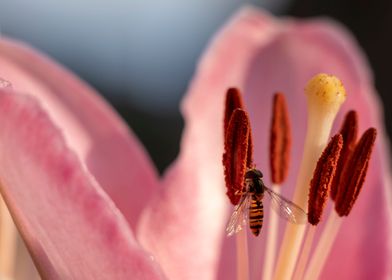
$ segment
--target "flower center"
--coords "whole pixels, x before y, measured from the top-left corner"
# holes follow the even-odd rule
[[[241,239],[237,238],[237,250],[243,254],[237,257],[238,278],[247,279],[250,273],[245,271],[248,265],[247,256],[247,249],[241,249],[241,246],[246,246],[246,235],[243,230],[248,222],[252,232],[257,236],[263,223],[264,214],[262,201],[265,191],[271,199],[271,203],[279,214],[291,222],[286,227],[279,255],[274,266],[276,256],[278,225],[276,216],[271,212],[265,260],[263,279],[314,279],[318,278],[325,259],[325,254],[319,257],[317,247],[307,270],[305,270],[312,245],[315,228],[304,225],[306,219],[313,225],[319,225],[329,195],[335,202],[336,215],[331,212],[324,231],[329,233],[331,238],[323,242],[323,232],[320,242],[331,246],[341,223],[336,221],[336,216],[348,216],[362,188],[376,136],[376,131],[373,127],[367,130],[356,145],[357,126],[357,114],[353,111],[348,112],[341,130],[328,142],[332,124],[346,96],[345,89],[338,78],[325,74],[318,74],[310,80],[305,89],[308,102],[308,126],[302,160],[293,199],[293,202],[281,196],[279,186],[287,177],[290,155],[291,139],[290,122],[286,102],[283,94],[279,93],[274,95],[270,142],[270,163],[273,187],[271,189],[264,184],[261,171],[257,170],[253,164],[253,145],[249,117],[245,110],[239,89],[232,88],[227,91],[224,121],[224,144],[223,165],[228,198],[235,207],[227,228],[229,235],[242,231]],[[301,252],[301,244],[305,236],[305,244]],[[303,209],[310,212],[307,215]]]

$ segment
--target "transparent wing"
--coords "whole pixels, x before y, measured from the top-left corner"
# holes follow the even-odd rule
[[[270,189],[266,187],[264,187],[266,192],[268,193],[271,199],[271,207],[283,218],[293,223],[299,224],[303,224],[307,222],[307,215],[305,211],[297,205],[292,202],[289,200],[274,192]]]
[[[226,230],[228,236],[232,236],[232,235],[237,233],[243,229],[246,225],[248,218],[250,202],[251,195],[247,193],[242,196],[240,203],[236,205],[227,225]]]

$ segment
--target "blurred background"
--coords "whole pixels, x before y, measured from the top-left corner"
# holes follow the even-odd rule
[[[68,0],[0,0],[0,33],[28,42],[51,56],[72,70],[102,93],[106,98],[126,120],[144,144],[161,172],[177,156],[183,123],[179,110],[179,103],[186,90],[198,59],[210,38],[225,21],[240,7],[245,4],[252,4],[266,9],[277,15],[290,15],[298,17],[327,16],[334,18],[350,29],[366,53],[375,72],[376,86],[384,102],[386,120],[390,136],[392,131],[392,120],[390,112],[392,84],[387,76],[392,62],[392,0],[257,0],[251,1],[239,0]]]

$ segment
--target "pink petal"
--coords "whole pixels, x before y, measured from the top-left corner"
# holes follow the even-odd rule
[[[164,180],[164,187],[157,197],[147,208],[142,216],[138,234],[138,238],[143,246],[152,252],[170,279],[216,279],[219,267],[222,243],[226,234],[224,229],[227,221],[229,205],[225,192],[222,163],[223,143],[223,95],[227,89],[226,82],[222,83],[227,69],[242,62],[231,58],[228,50],[221,49],[219,54],[223,60],[207,57],[199,68],[195,79],[182,107],[186,125],[181,145],[180,157],[165,175]],[[251,18],[240,26],[236,26],[233,22],[228,29],[233,28],[239,33],[244,26],[258,30],[268,30],[270,23],[268,18],[263,24],[254,24]],[[228,273],[220,279],[234,279],[233,266],[224,268]],[[269,34],[261,34],[258,39],[267,39]],[[242,56],[248,55],[247,50],[239,50]],[[234,260],[234,254],[230,250],[230,260]],[[232,85],[237,85],[234,79],[227,79],[233,81]],[[238,43],[246,45],[247,41]],[[219,44],[219,40],[214,43]]]
[[[264,13],[250,8],[241,11],[221,32],[204,55],[183,107],[187,125],[183,139],[181,157],[165,178],[166,188],[143,218],[139,234],[142,243],[153,252],[164,265],[167,274],[172,276],[176,270],[191,279],[204,263],[203,279],[211,279],[216,267],[216,256],[213,251],[221,244],[227,215],[231,212],[226,212],[228,201],[224,194],[221,161],[224,93],[228,87],[237,86],[245,92],[245,102],[251,117],[255,147],[255,164],[264,171],[266,184],[270,182],[268,163],[268,144],[273,92],[281,91],[286,94],[294,128],[292,164],[288,180],[283,190],[284,196],[291,197],[303,149],[306,125],[306,102],[303,91],[306,82],[315,74],[322,72],[334,74],[341,78],[348,92],[348,97],[336,124],[337,129],[345,112],[351,109],[359,110],[361,130],[374,125],[379,131],[376,153],[370,164],[369,177],[352,213],[345,221],[322,278],[329,279],[339,271],[339,279],[382,279],[391,274],[392,257],[390,247],[392,231],[390,193],[389,165],[386,156],[385,133],[380,116],[381,112],[366,61],[350,35],[340,26],[328,20],[298,21],[288,19],[279,21]],[[219,275],[221,279],[233,279],[235,274],[234,255],[234,239],[225,239]],[[251,247],[254,251],[251,258],[258,266],[251,274],[259,279],[262,245],[269,228],[267,223],[259,239],[251,238]],[[149,227],[159,230],[159,234],[155,231],[147,232]]]
[[[77,157],[68,147],[60,130],[55,127],[49,117],[33,98],[16,93],[11,93],[9,89],[2,89],[0,93],[0,110],[3,116],[0,120],[0,175],[1,181],[0,190],[23,237],[42,277],[46,279],[163,279],[162,275],[156,264],[139,247],[135,241],[126,221],[92,176],[87,173]]]
[[[344,223],[321,278],[326,279],[336,278],[336,271],[339,271],[338,279],[382,279],[391,275],[392,252],[388,245],[391,241],[392,226],[390,202],[388,203],[390,183],[388,172],[389,168],[386,161],[389,154],[386,150],[384,128],[379,115],[382,111],[374,91],[372,79],[368,71],[369,67],[362,54],[349,34],[336,24],[326,20],[317,20],[309,22],[286,21],[284,28],[277,37],[257,53],[249,66],[247,79],[243,83],[247,95],[245,99],[249,105],[251,117],[260,129],[255,129],[255,143],[260,143],[261,149],[254,149],[260,165],[263,169],[267,169],[266,158],[260,156],[266,153],[268,145],[265,131],[268,131],[268,121],[264,121],[260,127],[260,120],[271,114],[269,106],[264,107],[265,100],[271,100],[270,94],[278,89],[286,93],[296,129],[294,133],[294,151],[291,174],[287,184],[289,194],[294,185],[301,157],[306,121],[306,108],[303,90],[307,80],[315,74],[321,72],[332,73],[342,80],[348,93],[348,97],[337,120],[335,131],[340,127],[344,113],[351,109],[357,110],[359,114],[361,131],[371,126],[377,127],[380,136],[377,145],[377,151],[371,163],[368,177],[363,191],[352,213]]]
[[[143,148],[132,133],[119,117],[95,91],[66,70],[36,51],[20,43],[2,38],[0,42],[0,76],[12,83],[15,89],[34,96],[38,99],[53,121],[61,130],[70,148],[76,153],[88,170],[109,195],[132,226],[136,225],[141,210],[158,184],[158,177],[155,170]]]

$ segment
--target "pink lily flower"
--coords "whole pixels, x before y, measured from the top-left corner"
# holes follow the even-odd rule
[[[351,37],[343,28],[327,20],[298,21],[291,19],[280,20],[258,10],[247,8],[238,13],[220,32],[204,55],[197,69],[196,75],[182,104],[185,125],[180,156],[160,179],[142,146],[119,117],[90,87],[43,55],[20,43],[4,38],[0,39],[0,77],[12,84],[0,86],[0,191],[41,276],[48,279],[235,279],[234,240],[225,236],[225,227],[231,207],[225,193],[222,164],[223,140],[223,111],[225,91],[232,85],[243,89],[246,107],[252,122],[255,147],[254,156],[259,169],[268,171],[268,136],[272,94],[278,90],[286,94],[293,126],[292,167],[283,193],[291,195],[301,157],[306,127],[306,102],[303,92],[306,81],[319,72],[333,73],[344,82],[348,95],[341,112],[354,109],[359,113],[360,131],[372,126],[378,129],[378,138],[363,190],[351,214],[344,222],[322,274],[324,279],[375,279],[384,279],[392,275],[391,264],[392,217],[388,152],[379,101],[376,96],[367,62]],[[259,279],[260,268],[256,268],[251,275]],[[263,231],[258,239],[252,238],[251,243],[262,242]],[[344,114],[339,114],[336,124],[338,129]],[[269,183],[269,173],[265,171],[265,181]]]

